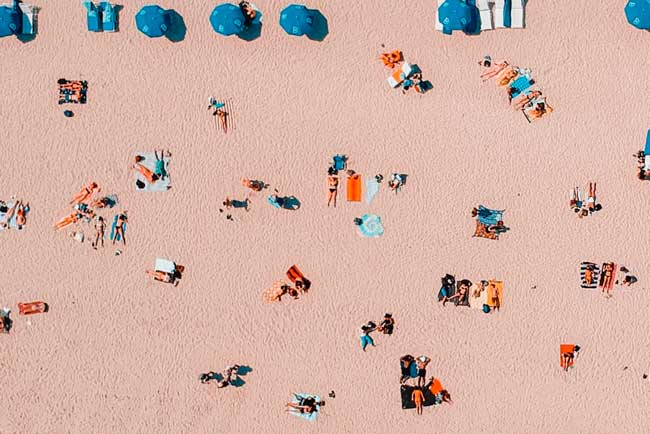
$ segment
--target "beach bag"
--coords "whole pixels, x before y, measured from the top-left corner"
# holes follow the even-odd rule
[[[491,309],[490,308],[487,304],[484,304],[482,309],[485,314],[489,313]]]

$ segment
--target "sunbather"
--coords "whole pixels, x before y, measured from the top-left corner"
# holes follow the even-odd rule
[[[407,354],[401,357],[400,360],[401,373],[400,378],[400,383],[403,383],[410,378],[410,368],[412,363],[414,363],[414,359],[413,356]]]
[[[594,280],[594,274],[595,268],[593,264],[590,264],[585,268],[584,279],[586,285],[591,285],[595,283]]]
[[[400,50],[395,50],[389,53],[382,53],[380,57],[384,65],[392,69],[400,63],[402,58],[402,54]]]
[[[148,168],[139,162],[143,160],[141,156],[136,156],[135,163],[132,167],[135,169],[151,184],[158,180],[158,176],[152,171]]]
[[[213,116],[218,117],[221,127],[224,132],[227,132],[228,125],[227,120],[228,115],[230,114],[221,107],[214,109]]]
[[[396,193],[401,190],[401,188],[405,183],[405,176],[401,174],[395,173],[393,173],[391,178],[388,183],[388,185],[391,189],[393,191]]]
[[[572,352],[566,352],[562,354],[562,368],[567,372],[572,363],[574,359],[577,355],[580,350],[579,346],[575,345]]]
[[[582,206],[582,201],[580,197],[579,187],[576,186],[571,192],[570,195],[570,208],[574,210],[579,210]]]
[[[377,330],[385,334],[391,335],[393,332],[395,322],[390,313],[385,313],[384,318],[378,327]]]
[[[105,231],[106,225],[102,216],[96,216],[95,221],[94,227],[96,232],[96,236],[94,241],[91,244],[94,249],[96,249],[101,241],[101,247],[104,248],[104,241]]]
[[[95,182],[91,182],[91,183],[81,189],[77,196],[76,194],[70,204],[77,204],[84,203],[91,200],[93,195],[102,190]]]
[[[497,77],[499,86],[503,87],[507,85],[515,79],[519,75],[518,68],[514,67],[508,65],[505,69],[501,71]]]
[[[110,197],[106,196],[92,202],[91,206],[97,208],[104,208],[110,206],[114,203],[112,199]]]
[[[422,406],[424,399],[424,395],[420,387],[418,387],[413,390],[411,398],[414,403],[416,407],[416,413],[419,415],[423,414],[422,413]]]
[[[82,218],[82,215],[77,212],[74,212],[69,215],[56,222],[54,226],[56,231],[57,230],[58,230],[68,226],[75,223],[80,219]]]
[[[291,402],[286,404],[286,411],[295,413],[304,414],[311,414],[317,411],[319,406],[324,406],[325,402],[322,401],[318,402],[314,397],[309,397],[305,398],[295,395],[298,401],[297,403]]]
[[[29,209],[29,204],[25,205],[20,200],[17,202],[16,213],[16,224],[18,229],[20,230],[26,223],[26,218],[25,214]]]
[[[610,292],[612,287],[612,280],[614,272],[614,263],[605,263],[602,267],[602,271],[603,275],[602,280],[602,288],[601,292],[607,296],[611,296]]]
[[[512,105],[515,110],[520,110],[527,104],[531,101],[541,96],[542,92],[538,90],[528,91],[522,94],[517,97],[512,101]]]
[[[549,106],[548,106],[543,98],[538,98],[533,100],[523,109],[528,117],[529,121],[537,120],[547,113],[550,113],[554,110]]]
[[[464,279],[459,282],[458,289],[455,294],[447,298],[443,302],[443,306],[449,301],[455,300],[455,305],[465,306],[469,306],[468,299],[469,292],[469,288],[472,284],[471,281]]]
[[[115,231],[112,243],[114,245],[119,235],[124,245],[126,245],[125,236],[124,234],[125,226],[128,220],[128,217],[126,211],[120,214],[119,214],[116,222]]]
[[[160,180],[164,180],[168,175],[166,171],[165,163],[164,158],[164,150],[161,150],[161,153],[159,158],[156,150],[154,150],[154,155],[156,159],[156,163],[154,171],[154,173]]]
[[[587,201],[587,208],[590,213],[592,213],[601,209],[602,208],[600,204],[596,204],[596,183],[591,183],[590,181],[589,186],[589,191]]]
[[[251,180],[246,178],[242,178],[242,185],[245,187],[257,192],[261,191],[267,186],[264,182],[256,180]]]
[[[174,283],[175,281],[174,275],[171,273],[166,272],[162,271],[150,270],[146,270],[145,272],[150,275],[156,280],[165,283]]]
[[[482,78],[484,82],[485,81],[496,76],[502,72],[505,68],[509,66],[508,62],[504,61],[503,62],[493,65],[487,68],[486,70],[481,73],[480,78]]]
[[[339,179],[337,175],[338,174],[337,170],[336,170],[331,167],[328,170],[327,185],[328,183],[328,208],[333,201],[333,206],[336,207],[336,201],[338,189]]]

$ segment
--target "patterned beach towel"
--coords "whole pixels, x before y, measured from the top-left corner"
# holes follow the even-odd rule
[[[600,269],[598,265],[591,262],[585,261],[580,264],[580,269],[581,287],[585,289],[597,289],[600,275]],[[591,276],[589,276],[589,268],[590,270]]]

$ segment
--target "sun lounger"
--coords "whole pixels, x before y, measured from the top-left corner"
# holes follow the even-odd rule
[[[36,302],[18,303],[19,313],[21,315],[30,315],[47,312],[48,308],[47,303],[40,301],[34,301]]]
[[[141,173],[135,170],[136,178],[135,186],[137,191],[152,192],[161,192],[168,191],[171,187],[171,178],[169,172],[170,157],[163,156],[165,167],[167,173],[164,180],[159,178],[152,183]],[[139,152],[136,154],[144,158],[139,163],[151,172],[154,172],[156,167],[156,157],[154,153],[146,152]]]
[[[492,17],[492,13],[489,5],[490,1],[488,0],[477,0],[477,6],[479,10],[481,27],[481,31],[486,30],[493,30]]]
[[[307,413],[289,412],[293,415],[304,419],[312,422],[316,420],[321,407],[318,405],[316,405],[317,411],[311,413]],[[315,398],[316,402],[320,402],[321,400],[319,396],[310,394],[302,393],[296,393],[292,399],[292,403],[300,404],[301,400],[311,397]]]
[[[81,3],[87,9],[87,27],[88,31],[95,32],[101,32],[101,22],[100,11],[94,3],[89,1],[85,1]]]
[[[31,35],[36,33],[35,19],[37,10],[34,6],[22,3],[18,3],[22,13],[22,29],[21,34],[26,35]]]
[[[563,354],[568,353],[574,353],[574,349],[575,345],[573,344],[561,344],[560,347],[560,366],[564,368],[564,361]],[[574,366],[573,365],[573,358],[568,359],[568,367]]]
[[[490,280],[487,289],[488,295],[486,304],[492,308],[498,308],[502,307],[503,299],[503,281]]]
[[[447,0],[438,0],[437,4],[436,13],[435,26],[435,30],[443,32],[443,26],[441,22],[440,21],[438,13],[439,7]]]
[[[411,64],[404,62],[400,68],[395,69],[391,76],[387,80],[391,87],[396,88],[408,77],[415,72],[414,68]]]
[[[494,15],[494,28],[511,28],[511,18],[512,0],[495,0]]]
[[[581,287],[585,289],[596,289],[598,286],[600,271],[599,267],[595,263],[589,262],[581,262],[580,269]],[[590,267],[592,276],[591,282],[587,282],[586,275]]]
[[[361,175],[355,174],[347,178],[346,195],[348,202],[360,202],[362,199],[362,194]]]
[[[103,31],[108,32],[113,32],[117,31],[117,16],[116,11],[114,7],[111,3],[107,2],[100,2],[99,6],[102,12],[102,27]]]
[[[511,28],[524,28],[524,12],[525,0],[512,0],[511,13],[510,11],[511,21]]]

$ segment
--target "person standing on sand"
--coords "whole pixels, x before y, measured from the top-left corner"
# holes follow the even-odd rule
[[[94,249],[97,249],[99,243],[101,240],[101,247],[104,248],[104,241],[105,231],[106,225],[102,216],[95,216],[95,222],[94,227],[96,231],[96,235],[95,239],[91,244]]]
[[[375,345],[373,340],[369,334],[376,329],[376,325],[371,321],[367,323],[360,327],[360,340],[362,349],[365,353],[367,345],[371,344],[374,348]]]
[[[417,381],[418,387],[423,387],[425,383],[426,379],[426,368],[429,363],[432,360],[426,356],[421,356],[416,359],[417,369],[417,377],[418,375]]]
[[[424,399],[424,396],[422,391],[420,387],[418,387],[413,390],[411,398],[414,403],[416,407],[416,413],[419,415],[423,414],[422,413],[422,407]]]
[[[339,179],[337,175],[337,170],[332,167],[331,166],[328,170],[327,185],[328,183],[328,208],[333,201],[333,206],[336,207],[336,202],[338,189]]]

